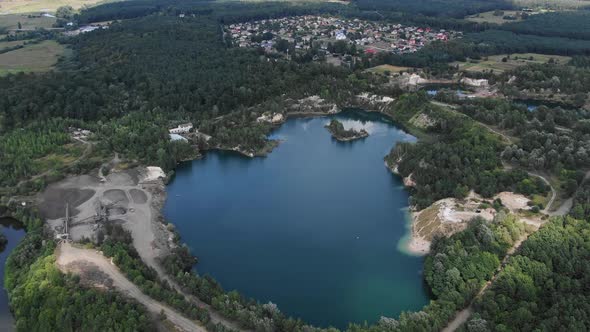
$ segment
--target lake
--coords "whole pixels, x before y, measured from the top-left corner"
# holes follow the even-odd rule
[[[21,239],[25,236],[25,232],[21,224],[17,220],[10,218],[0,218],[0,227],[1,231],[6,237],[8,241],[4,249],[0,254],[0,280],[4,286],[4,281],[5,265],[7,258],[13,249],[17,246]],[[4,287],[0,292],[0,331],[14,331],[14,319],[8,305],[8,295]]]
[[[398,249],[398,244],[407,232],[407,217],[408,195],[399,179],[385,167],[383,158],[398,141],[416,141],[412,136],[397,128],[378,114],[361,112],[346,112],[335,116],[348,128],[364,128],[371,134],[366,139],[349,142],[337,142],[324,127],[332,117],[290,119],[270,136],[284,141],[267,157],[250,159],[231,152],[209,151],[204,158],[179,165],[175,177],[168,187],[168,197],[164,210],[165,217],[176,226],[183,240],[200,260],[195,269],[201,274],[210,274],[228,290],[234,289],[263,303],[272,301],[285,313],[321,327],[334,326],[342,329],[350,322],[376,322],[381,316],[396,317],[404,310],[420,310],[429,300],[422,275],[423,258],[408,255]]]

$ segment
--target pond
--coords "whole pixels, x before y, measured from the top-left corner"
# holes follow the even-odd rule
[[[330,117],[290,119],[270,136],[283,141],[268,157],[251,159],[229,152],[209,152],[203,159],[181,164],[168,188],[168,197],[164,210],[165,217],[176,226],[183,240],[200,259],[196,268],[200,274],[210,274],[228,290],[234,289],[263,303],[272,301],[285,313],[321,327],[334,326],[342,329],[350,322],[375,322],[382,316],[397,317],[403,310],[420,310],[429,301],[422,274],[423,258],[408,255],[398,249],[398,244],[407,232],[407,217],[408,195],[399,179],[384,166],[383,158],[397,142],[416,141],[414,137],[402,131],[376,113],[346,112],[336,116],[348,128],[364,128],[371,134],[366,139],[349,142],[337,142],[323,126],[330,122]]]
[[[11,252],[25,235],[25,231],[22,227],[21,223],[12,218],[0,218],[0,227],[1,231],[6,237],[8,241],[2,252],[0,252],[0,278],[3,286],[4,284],[4,277],[6,260]],[[14,319],[8,305],[8,295],[5,289],[3,287],[0,296],[0,331],[15,331],[14,323]]]

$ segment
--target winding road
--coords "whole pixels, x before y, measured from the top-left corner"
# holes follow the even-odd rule
[[[111,280],[112,284],[117,290],[145,306],[149,312],[158,315],[162,312],[164,312],[168,321],[184,331],[206,332],[206,329],[193,320],[187,318],[178,312],[146,295],[133,283],[107,258],[95,250],[77,248],[68,243],[62,243],[58,248],[56,254],[56,261],[59,268],[65,272],[71,272],[77,274],[83,274],[96,268]]]
[[[494,275],[482,288],[466,308],[458,312],[454,318],[441,332],[451,332],[455,331],[461,326],[467,322],[473,311],[473,304],[497,278],[510,258],[518,249],[529,236],[524,236],[516,242],[508,251]],[[551,196],[542,212],[549,216],[563,216],[567,214],[573,205],[573,197],[566,199],[558,208],[553,211],[551,209],[557,197],[557,192],[546,177],[542,175],[533,172],[527,171],[529,175],[539,178],[551,188]],[[513,138],[489,126],[478,121],[473,120],[491,132],[500,136],[510,144],[514,143]],[[431,101],[432,104],[446,108],[455,113],[465,115],[456,110],[456,106],[436,101]],[[586,172],[583,182],[590,178],[590,170]],[[509,165],[503,164],[506,169],[513,168]],[[535,227],[537,231],[542,225],[542,223]]]

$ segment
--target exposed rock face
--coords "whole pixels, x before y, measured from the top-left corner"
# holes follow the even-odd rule
[[[264,114],[257,118],[257,122],[265,122],[273,124],[280,124],[284,122],[285,120],[285,116],[281,113],[264,113]]]
[[[423,78],[420,76],[414,73],[410,75],[405,74],[401,76],[407,77],[407,85],[414,86],[421,84],[429,83],[428,82],[428,80]]]
[[[335,114],[340,112],[340,110],[336,104],[327,102],[319,96],[315,95],[295,101],[293,103],[289,108],[289,112],[294,113],[318,113]]]
[[[489,83],[487,79],[473,79],[465,77],[460,80],[460,84],[461,83],[468,86],[477,87],[485,87],[489,86]]]
[[[384,111],[386,107],[396,100],[395,99],[387,96],[380,96],[365,92],[355,96],[354,101],[355,106],[363,108],[369,110],[374,110],[380,112]]]

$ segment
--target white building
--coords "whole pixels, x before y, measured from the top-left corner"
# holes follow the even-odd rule
[[[187,133],[193,128],[193,124],[191,123],[184,123],[186,124],[182,124],[175,128],[169,129],[169,133],[172,134],[178,134]]]

